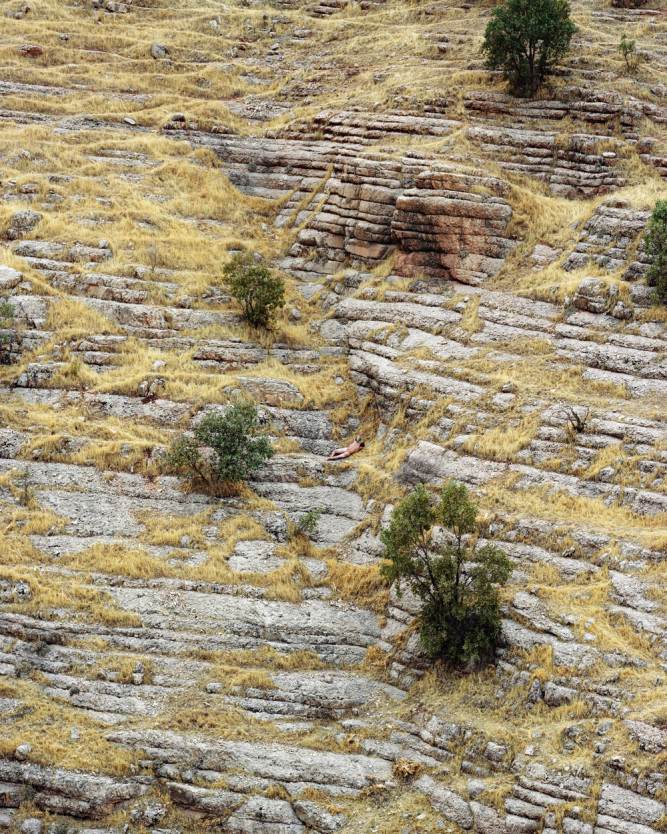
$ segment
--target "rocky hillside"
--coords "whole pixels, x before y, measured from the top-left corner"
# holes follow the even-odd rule
[[[537,100],[517,100],[482,66],[478,50],[491,5],[453,0],[7,0],[0,10],[0,190],[2,327],[0,382],[0,828],[27,834],[183,834],[208,830],[241,834],[476,832],[480,834],[656,834],[667,829],[667,571],[667,314],[650,302],[642,235],[655,200],[667,194],[667,16],[660,0],[638,9],[609,7],[607,0],[573,0],[577,33],[570,54]],[[379,577],[381,526],[410,483],[440,484],[452,478],[469,484],[481,507],[482,535],[500,543],[516,565],[503,597],[503,632],[495,664],[468,676],[434,668],[420,651],[410,596],[397,597]],[[184,488],[166,467],[166,449],[175,434],[243,392],[254,399],[278,453],[241,495],[218,498]],[[240,247],[259,254],[286,278],[288,302],[272,333],[248,329],[220,280],[221,265]],[[324,511],[312,543],[288,538],[289,524],[314,507]],[[325,463],[323,455],[359,431],[368,442],[364,452],[343,463]],[[616,49],[622,31],[635,38],[643,60],[631,74]]]

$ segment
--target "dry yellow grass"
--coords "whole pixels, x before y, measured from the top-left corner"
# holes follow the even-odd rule
[[[570,201],[552,196],[546,186],[501,169],[509,155],[491,155],[468,137],[467,91],[504,91],[504,84],[473,65],[488,16],[440,3],[436,14],[393,0],[363,12],[356,2],[330,18],[307,17],[303,9],[188,0],[174,4],[152,0],[124,16],[43,0],[23,20],[6,19],[0,53],[4,77],[16,83],[62,86],[64,95],[34,95],[22,88],[3,96],[3,109],[33,112],[50,120],[91,114],[96,121],[59,133],[53,121],[24,124],[3,116],[3,182],[36,183],[35,199],[5,200],[0,208],[0,231],[17,208],[39,207],[44,216],[33,237],[70,244],[108,239],[115,256],[95,270],[131,278],[136,266],[150,268],[148,303],[175,307],[188,296],[191,308],[237,314],[236,303],[203,299],[209,287],[221,288],[220,267],[238,246],[277,260],[286,254],[298,233],[297,214],[320,206],[331,167],[281,231],[272,222],[291,195],[269,200],[244,195],[232,185],[216,155],[158,131],[176,111],[206,130],[215,125],[250,136],[312,119],[322,108],[427,111],[433,100],[447,118],[460,120],[447,137],[388,136],[370,151],[390,160],[412,151],[440,155],[468,170],[479,167],[508,179],[513,216],[509,233],[520,238],[504,267],[486,286],[560,304],[590,274],[618,284],[625,299],[629,290],[620,269],[608,273],[594,265],[569,273],[560,268],[582,225],[606,197]],[[385,419],[371,400],[360,406],[346,361],[321,355],[318,374],[306,375],[271,358],[243,371],[206,371],[194,361],[197,340],[238,338],[269,350],[277,343],[319,349],[324,345],[309,324],[323,312],[301,296],[298,283],[287,276],[287,307],[268,334],[234,323],[178,332],[194,344],[169,350],[139,338],[2,247],[0,261],[22,271],[36,293],[52,300],[44,327],[52,336],[15,366],[0,368],[0,382],[11,384],[32,360],[48,361],[59,344],[62,364],[47,387],[133,397],[161,359],[165,398],[189,405],[180,425],[105,416],[81,401],[62,401],[57,408],[1,393],[1,426],[26,434],[15,473],[2,474],[0,581],[28,583],[31,601],[2,605],[12,614],[77,620],[81,624],[139,628],[141,618],[121,608],[102,585],[111,580],[138,586],[170,580],[224,584],[232,591],[299,604],[314,584],[329,587],[336,605],[368,607],[385,623],[389,593],[377,569],[343,562],[341,548],[321,551],[302,537],[277,549],[283,565],[269,574],[237,574],[227,563],[238,541],[268,539],[260,523],[241,514],[212,526],[210,510],[194,516],[140,514],[143,531],[134,544],[101,544],[57,558],[35,549],[27,536],[64,533],[71,521],[41,506],[42,486],[23,504],[15,476],[30,461],[58,462],[160,478],[166,468],[146,460],[147,451],[166,445],[202,405],[228,402],[238,375],[291,381],[303,396],[302,408],[326,409],[341,442],[347,435],[350,417],[360,417],[366,452],[335,470],[342,479],[358,472],[353,489],[374,508],[358,530],[376,531],[386,505],[398,502],[405,488],[394,479],[409,448],[448,415],[453,401],[422,387],[408,393],[435,403],[422,419],[406,416],[407,402]],[[266,644],[255,650],[190,651],[176,659],[205,664],[195,685],[174,693],[156,719],[127,719],[128,725],[200,733],[209,738],[275,741],[342,753],[361,752],[364,737],[388,739],[393,719],[412,720],[415,708],[445,716],[507,745],[513,758],[541,731],[541,752],[552,764],[593,766],[589,752],[563,757],[562,732],[572,722],[588,722],[590,708],[584,697],[555,711],[542,704],[526,712],[522,687],[509,688],[499,703],[497,679],[490,668],[465,677],[438,666],[417,682],[402,705],[373,704],[372,726],[337,741],[324,720],[293,735],[278,731],[272,722],[254,720],[223,697],[276,686],[271,673],[328,669],[315,652],[280,653]],[[517,385],[517,404],[501,415],[485,397],[473,407],[490,411],[470,435],[462,451],[510,462],[537,436],[541,410],[523,412],[533,402],[573,401],[642,418],[664,408],[658,398],[635,401],[621,385],[585,381],[581,369],[560,361],[547,339],[513,339],[482,348],[474,359],[443,363],[455,378],[478,382],[494,393],[510,380]],[[1,697],[19,697],[26,709],[3,727],[0,754],[10,756],[18,743],[32,743],[36,762],[126,776],[141,758],[105,741],[107,729],[64,702],[47,700],[39,675],[0,682]],[[661,726],[667,721],[656,680],[657,647],[609,610],[611,581],[605,571],[567,583],[553,567],[532,565],[526,582],[553,614],[575,613],[578,640],[588,618],[594,647],[639,658],[647,666],[620,670],[620,684],[638,694],[632,716]],[[614,559],[620,537],[667,553],[664,516],[641,517],[625,507],[542,489],[519,490],[513,477],[486,485],[479,501],[488,520],[527,517],[548,521],[554,533],[540,544],[573,544],[566,534],[572,525],[609,535]],[[416,817],[420,834],[440,832],[439,815],[408,786],[416,773],[410,760],[395,764],[406,784],[336,801],[347,816],[346,831],[399,833]],[[543,96],[556,98],[564,85],[584,84],[581,68],[598,56],[607,71],[622,71],[615,29],[592,14],[607,7],[597,0],[592,9],[574,1],[574,15],[582,36],[593,40],[564,60],[573,76],[555,79]],[[98,672],[115,671],[127,684],[139,659],[148,683],[162,671],[163,657],[119,650],[99,637],[83,635],[69,644],[98,658],[67,671],[94,679]],[[619,166],[629,183],[615,195],[642,209],[663,195],[664,186],[627,144],[619,150]],[[118,365],[99,374],[82,361],[74,347],[91,334],[127,335],[115,355]],[[625,97],[654,101],[648,87],[665,83],[664,67],[658,61],[611,83]],[[605,465],[623,459],[623,486],[639,486],[638,459],[618,444],[601,450],[580,477],[594,479]],[[660,51],[666,24],[637,21],[623,27],[646,51]],[[560,674],[548,646],[515,661],[543,682]],[[394,657],[372,645],[358,673],[389,681]],[[413,281],[387,282],[395,263],[390,257],[367,279],[380,301],[389,290],[408,290]],[[633,767],[652,764],[614,721],[613,745]],[[473,346],[483,324],[474,294],[456,335]],[[500,809],[512,783],[504,774],[492,774],[482,800]],[[529,256],[536,242],[566,250],[554,264],[534,271]],[[246,100],[261,104],[288,103],[265,121],[244,119],[237,110]],[[456,745],[447,784],[465,794],[464,743]],[[572,133],[593,128],[569,119],[548,126],[563,147]],[[664,567],[656,563],[640,574],[656,598],[664,587]],[[313,584],[302,560],[324,558],[329,575]],[[374,439],[381,421],[400,432],[391,448]],[[19,56],[17,43],[39,42],[45,53],[35,60]],[[416,349],[402,360],[408,368],[435,359],[430,350]],[[149,57],[152,41],[168,44],[172,66]],[[244,509],[272,509],[271,503],[242,490]],[[399,323],[372,335],[380,343],[406,334]],[[191,823],[171,808],[164,824],[185,830]],[[221,700],[208,700],[205,683],[223,681]],[[616,148],[618,126],[612,126],[597,149]],[[649,122],[637,130],[665,140],[665,128]],[[278,451],[296,454],[296,442],[280,437]],[[456,417],[454,436],[472,421],[465,411]],[[663,321],[664,310],[642,312],[641,321]],[[436,50],[443,29],[451,39],[446,55]],[[121,151],[133,164],[115,165],[107,155]],[[305,21],[312,34],[304,40],[290,37]],[[89,445],[68,453],[67,442],[86,438]],[[590,822],[597,784],[581,817]],[[332,800],[310,789],[302,795],[326,804]],[[121,811],[104,822],[119,828],[125,823]],[[266,59],[278,38],[283,59]],[[286,799],[284,787],[270,787],[265,795]],[[81,726],[81,741],[73,745],[68,728]],[[551,464],[555,469],[573,462],[574,452]],[[590,677],[604,680],[609,668],[592,668]],[[299,324],[288,317],[293,305],[304,315]],[[293,85],[302,84],[307,95],[292,96]],[[128,130],[126,115],[137,121],[140,130]],[[152,546],[166,548],[166,557],[149,552]],[[201,564],[188,563],[195,549]],[[302,487],[321,483],[303,477]]]

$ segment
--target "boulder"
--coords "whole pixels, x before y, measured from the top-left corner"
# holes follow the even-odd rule
[[[483,752],[483,757],[489,761],[496,763],[501,762],[506,756],[508,751],[508,747],[490,741],[487,744]]]
[[[306,828],[296,815],[290,803],[286,801],[257,796],[252,796],[225,821],[225,831],[231,834],[301,834],[306,832]]]
[[[303,402],[303,397],[299,390],[293,383],[283,380],[259,377],[237,377],[237,381],[247,393],[256,398],[261,402],[271,406],[279,407],[289,402]]]
[[[34,44],[25,44],[18,47],[19,54],[25,57],[35,58],[43,55],[44,50],[40,45]]]
[[[662,802],[639,795],[631,791],[603,781],[598,808],[598,825],[610,828],[601,817],[612,822],[614,830],[630,831],[629,826],[623,826],[617,821],[620,820],[642,826],[649,826],[661,818],[667,812],[667,807]]]
[[[530,256],[534,263],[537,270],[545,267],[556,260],[562,253],[563,249],[555,249],[545,244],[536,244]]]
[[[344,824],[345,818],[342,814],[332,814],[317,803],[305,800],[298,800],[292,804],[294,811],[298,819],[309,829],[326,834],[331,834],[341,828]]]
[[[589,277],[580,282],[575,293],[573,301],[574,305],[579,309],[598,314],[603,312],[607,309],[609,301],[609,286],[604,280],[593,277]]]
[[[653,726],[641,721],[625,720],[624,722],[629,732],[631,738],[637,741],[640,749],[655,754],[660,753],[667,749],[667,730]]]
[[[632,307],[626,305],[623,301],[619,300],[612,309],[611,314],[614,318],[621,320],[629,320],[633,318],[634,314]]]
[[[12,459],[16,457],[23,443],[25,436],[20,432],[9,429],[0,429],[0,458],[5,458]]]
[[[242,800],[242,796],[227,790],[211,790],[201,787],[179,783],[167,783],[166,788],[173,803],[186,809],[191,812],[196,812],[201,815],[214,817],[227,813],[237,807]]]
[[[556,707],[571,703],[576,695],[576,690],[568,687],[561,686],[549,681],[544,686],[544,700],[549,706]]]
[[[22,282],[23,278],[23,274],[20,272],[12,268],[5,265],[0,265],[0,290],[5,290],[12,289]]]
[[[40,213],[29,210],[20,210],[11,216],[7,233],[7,238],[11,240],[15,240],[32,231],[42,218]]]
[[[468,804],[461,796],[438,783],[431,776],[425,775],[415,782],[415,787],[429,796],[433,808],[461,827],[467,830],[472,828],[474,823],[473,814]]]
[[[165,58],[170,54],[170,50],[164,45],[156,42],[152,43],[150,52],[152,57],[155,59],[161,59]]]

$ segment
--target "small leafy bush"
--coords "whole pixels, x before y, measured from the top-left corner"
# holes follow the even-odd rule
[[[626,66],[629,71],[636,67],[638,59],[636,48],[636,42],[634,39],[630,40],[624,33],[617,48],[625,60]]]
[[[0,326],[8,323],[14,316],[15,310],[13,306],[6,301],[0,301]]]
[[[32,509],[36,506],[35,488],[31,478],[30,470],[27,467],[19,473],[15,475],[14,482],[18,490],[18,499],[20,504],[27,508]]]
[[[257,409],[251,400],[241,400],[228,407],[223,413],[212,413],[205,416],[195,427],[192,436],[182,434],[172,442],[167,460],[172,469],[192,480],[202,480],[210,486],[224,483],[245,481],[274,454],[274,450],[258,425]]]
[[[291,537],[294,538],[301,535],[310,538],[318,529],[320,519],[323,513],[322,508],[318,508],[310,510],[298,518],[296,524],[290,533]]]
[[[223,280],[227,290],[243,307],[245,319],[252,325],[258,327],[268,327],[275,317],[275,311],[285,306],[285,286],[281,277],[273,274],[266,266],[260,263],[255,263],[251,254],[246,252],[242,252],[235,255],[223,268]]]
[[[554,66],[569,51],[571,39],[577,30],[570,17],[570,10],[567,0],[507,0],[492,11],[492,17],[487,25],[481,50],[486,57],[486,68],[493,70],[502,70],[514,93],[533,96]]]
[[[5,300],[0,300],[0,328],[10,326],[15,312],[14,307]],[[10,340],[9,336],[6,334],[0,334],[0,344],[8,344]]]
[[[649,225],[644,237],[645,249],[653,261],[646,274],[647,285],[655,287],[656,300],[667,304],[667,200],[658,200],[655,205]]]
[[[389,582],[395,583],[400,597],[402,581],[423,601],[418,618],[421,641],[429,656],[460,664],[481,659],[491,653],[500,631],[500,601],[498,587],[506,582],[511,574],[512,564],[502,549],[492,543],[476,548],[469,538],[475,533],[478,508],[471,500],[465,485],[452,481],[443,488],[438,506],[432,507],[427,489],[421,483],[393,510],[390,525],[380,535],[384,548],[385,563],[380,571]],[[442,543],[433,542],[433,530],[436,525],[451,531],[450,539]]]

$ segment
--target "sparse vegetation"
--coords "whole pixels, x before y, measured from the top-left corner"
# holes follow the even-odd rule
[[[317,531],[323,511],[321,508],[314,508],[299,517],[291,532],[291,537],[304,536],[309,537]]]
[[[0,328],[5,328],[10,326],[15,312],[14,308],[9,302],[2,300],[4,301],[0,301]],[[10,337],[5,333],[0,334],[0,344],[8,344]],[[9,361],[6,357],[3,361]]]
[[[2,301],[0,304],[0,326],[6,326],[12,319],[14,315],[15,311],[13,305],[12,305],[6,301]]]
[[[667,200],[660,200],[656,202],[648,228],[644,237],[645,250],[652,258],[652,263],[646,274],[646,279],[649,286],[655,287],[655,296],[662,304],[667,304]]]
[[[16,476],[15,481],[18,491],[18,499],[21,505],[29,509],[35,506],[35,490],[32,481],[29,469],[27,467]]]
[[[513,92],[523,95],[534,95],[549,73],[569,49],[576,27],[570,18],[570,8],[566,0],[509,0],[492,10],[492,18],[487,25],[481,50],[486,59],[486,68],[502,71]]]
[[[511,574],[512,566],[504,551],[492,543],[476,548],[472,537],[476,531],[477,507],[471,500],[466,485],[451,481],[443,489],[438,504],[432,508],[429,494],[423,485],[419,485],[393,510],[390,525],[380,535],[385,548],[382,572],[389,582],[395,582],[400,595],[402,582],[423,602],[418,617],[421,641],[429,656],[448,660],[460,664],[489,656],[500,631],[500,619],[498,586],[504,584]],[[444,528],[450,532],[444,536],[439,528]]]
[[[661,20],[569,0],[582,38],[528,103],[509,100],[502,75],[481,70],[478,51],[493,6],[461,10],[457,4],[334,3],[325,8],[260,2],[86,3],[12,0],[3,16],[3,231],[18,210],[39,210],[40,226],[2,247],[2,280],[2,471],[0,591],[3,721],[0,762],[32,779],[39,765],[74,771],[67,785],[84,785],[89,774],[122,776],[137,798],[93,808],[94,821],[58,816],[79,800],[49,779],[50,813],[29,783],[4,790],[21,801],[10,825],[36,815],[44,830],[83,827],[154,829],[143,809],[157,804],[164,831],[223,826],[228,813],[251,829],[263,822],[243,812],[270,798],[314,802],[339,818],[346,833],[459,830],[419,784],[429,753],[444,766],[426,768],[431,779],[468,800],[467,776],[488,771],[479,802],[506,816],[519,775],[509,765],[524,759],[563,779],[591,778],[589,796],[534,810],[534,824],[555,829],[602,825],[595,816],[603,780],[634,790],[635,779],[650,786],[665,757],[640,749],[622,719],[667,727],[659,618],[665,615],[665,479],[661,461],[664,406],[658,378],[667,308],[644,307],[646,288],[627,283],[647,259],[630,234],[599,245],[585,225],[605,233],[665,196],[660,97],[667,71],[658,59],[631,72],[617,46],[624,30],[644,62],[664,46]],[[420,639],[407,577],[400,602],[379,570],[375,537],[386,506],[400,503],[402,477],[422,440],[441,445],[446,460],[490,478],[475,491],[479,525],[463,538],[465,574],[477,535],[505,540],[522,563],[511,586],[498,589],[510,626],[503,661],[470,674],[413,659]],[[183,495],[175,494],[163,452],[193,414],[224,413],[239,387],[282,411],[275,419],[281,458],[259,489],[183,475]],[[376,267],[366,260],[396,215],[392,191],[414,189],[413,208],[436,188],[452,208],[435,220],[450,252],[474,272],[482,259],[473,224],[456,216],[470,195],[495,237],[500,215],[511,210],[506,264],[480,288],[437,282],[431,234],[423,227],[429,252],[396,250]],[[313,781],[297,793],[277,774],[211,817],[210,789],[230,799],[251,770],[252,745],[275,743],[275,765],[283,769],[324,751],[345,755],[362,753],[378,775],[359,796]],[[240,249],[285,281],[283,302],[260,328],[241,318],[244,303],[222,292],[223,266]],[[619,284],[602,316],[560,306],[589,275]],[[118,741],[150,730],[194,743],[193,754],[156,755]],[[95,247],[107,238],[109,260],[22,257],[13,247]],[[366,450],[334,471],[315,456],[357,430],[367,439]],[[579,689],[571,704],[527,703],[527,677]],[[562,742],[571,723],[585,724],[590,741],[566,755]],[[480,175],[486,182],[456,194],[450,172]],[[220,771],[174,789],[203,758]],[[568,272],[563,263],[588,240],[588,264]],[[489,739],[508,748],[502,763],[490,763],[483,752]],[[338,316],[363,298],[368,321]],[[429,533],[436,546],[457,541],[435,522]],[[635,313],[632,321],[609,318],[619,299]],[[571,404],[584,425],[557,416],[562,403]],[[169,44],[169,59],[152,59],[151,42]],[[121,793],[99,789],[79,798],[83,804]],[[193,452],[213,468],[215,451],[197,444]],[[33,749],[26,765],[15,759],[16,747],[27,742]],[[346,233],[342,251],[334,240],[340,209]],[[19,54],[22,44],[40,45],[41,58]],[[418,368],[423,383],[393,386]],[[639,7],[641,0],[612,0],[612,6]],[[246,744],[240,773],[234,744]],[[112,728],[99,710],[117,710]],[[335,313],[333,293],[349,297]],[[618,756],[626,771],[604,768]],[[26,499],[19,474],[29,467]],[[607,738],[594,731],[609,718]]]
[[[585,431],[590,415],[590,407],[577,407],[570,405],[563,405],[559,410],[559,414],[566,422],[572,432],[576,433],[580,433]]]
[[[272,273],[262,262],[257,262],[249,252],[239,252],[223,268],[224,283],[231,296],[235,298],[243,307],[245,317],[249,324],[258,327],[268,327],[274,319],[276,311],[285,305],[285,286],[281,277]]]
[[[400,758],[392,763],[392,773],[398,778],[408,781],[413,779],[418,776],[422,769],[422,767],[419,763],[406,758]]]
[[[204,481],[209,487],[232,482],[245,481],[274,454],[273,449],[258,424],[257,409],[252,401],[245,399],[232,404],[222,412],[214,412],[206,415],[196,424],[191,435],[182,434],[172,443],[167,460],[173,469],[188,479]]]
[[[625,33],[621,36],[621,38],[618,49],[624,59],[628,70],[629,71],[635,68],[637,64],[638,58],[636,47],[636,41],[633,39],[628,39]]]

